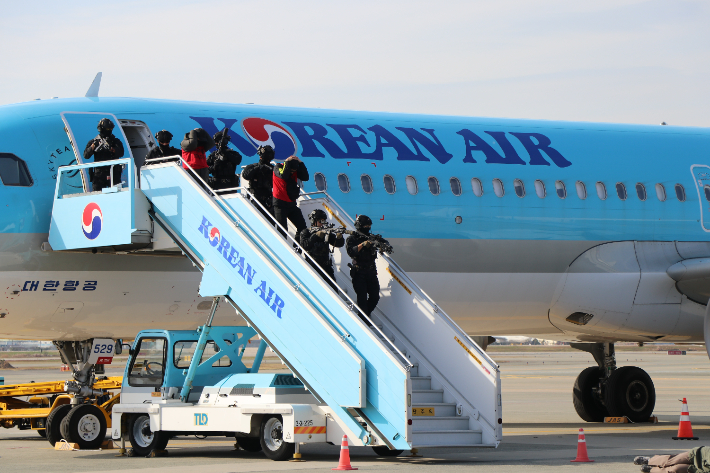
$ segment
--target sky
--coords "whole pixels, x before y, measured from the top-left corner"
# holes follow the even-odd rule
[[[710,1],[615,0],[575,1],[550,0],[322,1],[218,1],[91,1],[53,2],[0,0],[0,105],[42,98],[83,96],[97,72],[103,72],[100,96],[143,97],[183,100],[451,115],[626,123],[710,126]]]

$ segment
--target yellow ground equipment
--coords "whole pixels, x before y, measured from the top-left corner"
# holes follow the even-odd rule
[[[52,445],[62,438],[70,437],[84,448],[90,447],[94,442],[93,435],[86,432],[111,426],[111,414],[113,406],[120,400],[120,393],[114,394],[110,391],[120,390],[122,377],[105,377],[97,380],[92,388],[106,392],[106,395],[94,397],[82,404],[71,404],[73,396],[65,391],[65,381],[59,381],[10,385],[0,385],[0,426],[7,428],[17,427],[22,430],[32,429],[48,439]]]

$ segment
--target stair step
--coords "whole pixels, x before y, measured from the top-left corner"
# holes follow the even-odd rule
[[[459,430],[464,431],[469,430],[469,416],[447,416],[433,417],[419,416],[413,418],[413,432],[426,431],[448,431]]]
[[[456,446],[473,446],[482,444],[482,434],[481,430],[432,430],[428,431],[412,431],[412,447],[441,446],[451,447]]]
[[[441,389],[434,390],[433,388],[428,390],[412,390],[412,400],[413,404],[420,404],[429,402],[434,403],[442,403],[444,391]]]
[[[412,383],[412,390],[424,390],[431,389],[431,377],[410,376]]]
[[[435,408],[435,417],[451,417],[455,416],[456,407],[456,403],[442,403],[430,402],[428,403],[413,403],[412,406],[413,409],[420,408]],[[426,416],[412,416],[413,420],[423,417],[428,417]]]

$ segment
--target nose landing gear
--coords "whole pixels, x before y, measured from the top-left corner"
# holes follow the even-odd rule
[[[620,417],[626,416],[633,422],[646,422],[652,414],[656,398],[654,385],[649,375],[641,368],[630,366],[616,368],[615,352],[613,343],[578,343],[571,344],[572,348],[590,352],[599,366],[584,369],[577,378],[573,390],[573,404],[580,418],[588,422],[603,422],[605,416]]]

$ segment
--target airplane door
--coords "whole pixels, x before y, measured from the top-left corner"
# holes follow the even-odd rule
[[[700,205],[701,224],[704,231],[706,232],[710,232],[710,166],[704,165],[692,165],[691,169],[698,194]]]
[[[83,157],[86,144],[91,140],[96,137],[98,133],[97,126],[99,121],[103,118],[107,118],[114,122],[115,127],[112,133],[122,142],[125,151],[124,158],[130,157],[133,160],[132,152],[119,120],[113,114],[102,112],[75,112],[67,111],[60,114],[65,125],[65,129],[68,135],[73,148],[77,163],[82,164],[86,162],[93,162],[93,157],[86,161]],[[88,170],[82,170],[81,175],[82,179],[83,191],[88,192],[92,191]],[[127,182],[126,170],[124,169],[122,176],[122,181]]]

